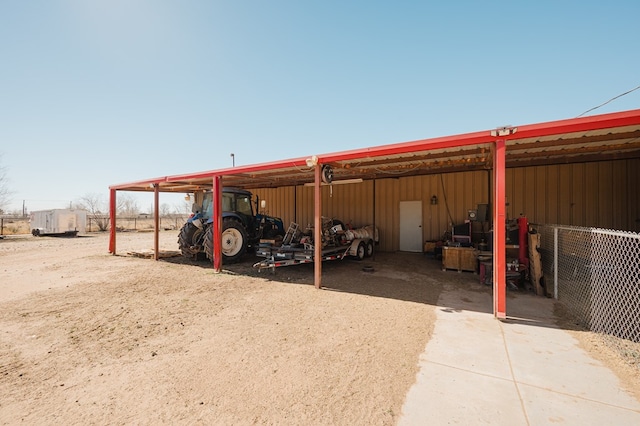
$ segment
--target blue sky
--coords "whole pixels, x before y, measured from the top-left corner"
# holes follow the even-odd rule
[[[640,84],[639,1],[388,1],[278,1],[50,0],[4,1],[0,1],[0,150],[13,195],[9,209],[21,210],[24,199],[28,210],[66,207],[86,194],[108,194],[108,185],[153,177],[229,167],[234,152],[236,166],[494,128],[571,118]],[[589,114],[640,108],[639,89]],[[150,198],[139,201],[143,210],[151,203]],[[161,194],[161,202],[175,202]]]

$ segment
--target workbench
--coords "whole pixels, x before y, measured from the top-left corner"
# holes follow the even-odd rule
[[[476,272],[477,268],[476,249],[472,247],[465,247],[443,246],[442,257],[442,270],[453,269],[459,272],[466,271]]]

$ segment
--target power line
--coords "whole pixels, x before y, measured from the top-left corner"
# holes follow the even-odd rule
[[[609,103],[616,99],[628,94],[636,90],[640,89],[640,85],[628,91],[614,97],[603,103],[584,112],[576,117],[580,117],[584,115]]]

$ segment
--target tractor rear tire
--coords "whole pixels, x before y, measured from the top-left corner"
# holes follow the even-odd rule
[[[202,235],[203,229],[198,228],[193,223],[187,222],[181,229],[178,238],[178,246],[183,256],[190,258],[197,258],[199,251],[192,247],[197,247],[202,240]]]
[[[238,262],[242,256],[246,252],[248,241],[248,237],[247,232],[244,227],[239,221],[232,218],[224,218],[222,226],[222,248],[223,262],[228,264]],[[208,258],[213,260],[213,231],[211,230],[206,233],[204,242],[205,252]]]
[[[193,258],[195,254],[192,248],[193,244],[193,237],[198,229],[199,228],[192,223],[187,221],[182,227],[178,236],[178,246],[180,249],[180,251],[184,257]]]

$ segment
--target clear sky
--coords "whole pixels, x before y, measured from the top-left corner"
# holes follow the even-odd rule
[[[28,210],[63,208],[87,194],[103,194],[106,200],[109,185],[161,176],[230,167],[234,152],[236,166],[488,129],[570,118],[640,85],[640,1],[578,1],[412,1],[158,0],[0,0],[0,155],[13,195],[9,210],[21,210],[24,199]],[[640,109],[639,89],[588,114]],[[144,210],[152,201],[139,202]]]

